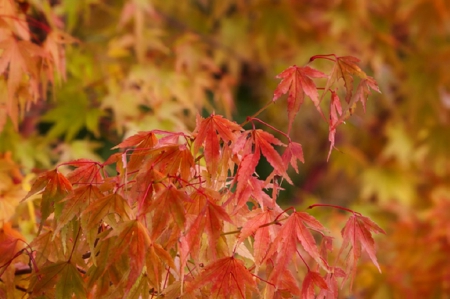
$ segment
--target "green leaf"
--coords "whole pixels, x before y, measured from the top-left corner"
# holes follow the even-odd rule
[[[86,292],[83,280],[79,272],[75,266],[70,263],[65,263],[65,265],[61,272],[61,277],[58,282],[56,286],[56,298],[72,298],[73,294],[75,294],[75,298],[86,298]]]

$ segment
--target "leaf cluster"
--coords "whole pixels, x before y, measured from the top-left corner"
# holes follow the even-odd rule
[[[309,60],[323,59],[331,61],[334,66],[328,75],[309,66],[288,68],[277,77],[282,79],[271,102],[241,125],[213,113],[205,118],[198,115],[194,132],[188,133],[159,130],[143,131],[129,137],[115,147],[122,151],[112,155],[103,164],[86,158],[60,164],[56,169],[44,172],[35,180],[25,200],[40,194],[40,220],[37,238],[19,249],[11,250],[22,239],[5,230],[1,252],[17,252],[13,255],[3,255],[0,273],[9,273],[8,280],[30,297],[87,298],[136,298],[140,296],[244,298],[253,297],[271,298],[288,295],[306,298],[338,298],[338,285],[354,277],[357,262],[364,250],[379,270],[372,234],[385,232],[367,217],[346,208],[334,207],[352,213],[342,231],[343,242],[337,260],[331,261],[333,239],[322,224],[308,213],[290,208],[284,211],[277,202],[283,181],[293,184],[287,172],[289,166],[298,171],[298,161],[303,161],[302,146],[292,140],[290,136],[259,119],[257,115],[279,100],[282,94],[288,93],[288,117],[291,123],[302,105],[305,95],[311,98],[320,114],[324,116],[321,106],[330,92],[329,107],[340,107],[340,99],[332,87],[342,78],[346,84],[345,109],[339,108],[339,117],[330,109],[328,122],[332,150],[335,130],[352,111],[357,101],[365,101],[369,86],[378,91],[375,81],[358,68],[356,58],[331,55],[316,55]],[[262,156],[269,162],[273,171],[267,178],[260,178],[255,171]],[[14,263],[18,257],[28,260],[28,272],[18,272]],[[351,95],[354,75],[361,77],[359,85],[365,92]],[[258,123],[281,134],[287,141],[283,142],[267,131],[254,126]],[[321,97],[313,78],[327,78]],[[350,259],[340,257],[349,248]],[[71,169],[67,174],[62,173],[65,167]],[[308,208],[325,206],[318,203]]]

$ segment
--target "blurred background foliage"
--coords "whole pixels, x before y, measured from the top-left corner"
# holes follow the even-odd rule
[[[177,1],[129,0],[113,1],[91,0],[66,1],[50,0],[0,0],[0,222],[9,224],[0,234],[21,233],[27,237],[33,236],[34,207],[17,205],[34,174],[61,162],[79,158],[105,159],[112,153],[109,149],[127,136],[142,130],[190,131],[194,128],[196,111],[206,114],[215,111],[240,122],[271,100],[278,81],[275,76],[290,65],[304,65],[315,54],[351,55],[361,59],[361,67],[378,81],[382,94],[369,96],[365,115],[360,107],[337,133],[335,150],[327,164],[328,128],[310,102],[305,104],[293,126],[293,139],[303,144],[306,161],[298,175],[292,174],[295,181],[282,195],[283,203],[301,209],[318,202],[346,206],[368,215],[388,232],[377,240],[382,275],[369,263],[361,265],[353,289],[356,298],[446,298],[450,292],[450,153],[450,2],[443,0],[313,0],[309,1],[243,0],[193,0]],[[40,59],[39,70],[21,76],[12,84],[12,64],[8,69],[6,41],[12,36],[37,46],[30,59]],[[286,105],[279,101],[259,117],[281,130],[287,130]],[[322,209],[313,213],[319,220],[333,226],[337,235],[344,221],[339,213]],[[312,63],[314,67],[327,71],[329,66],[326,60]],[[27,85],[37,82],[40,88],[26,89]],[[265,167],[261,164],[258,171],[264,175]],[[16,230],[11,233],[10,222]]]

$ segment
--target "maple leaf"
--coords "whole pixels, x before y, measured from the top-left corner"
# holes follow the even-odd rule
[[[0,278],[5,270],[6,271],[7,266],[12,262],[16,255],[24,246],[25,239],[19,231],[13,229],[10,222],[5,222],[7,223],[2,223],[2,227],[0,229]],[[3,269],[1,268],[6,267]]]
[[[324,269],[328,270],[328,266],[324,260],[322,259],[314,238],[308,228],[309,227],[318,231],[324,231],[324,227],[315,218],[308,214],[303,212],[296,212],[291,214],[278,233],[267,254],[266,259],[271,258],[276,253],[275,267],[269,278],[274,284],[278,284],[281,273],[286,270],[287,267],[297,249],[298,241],[302,245],[303,249]]]
[[[66,177],[60,173],[56,170],[48,171],[46,172],[36,179],[28,193],[22,201],[26,199],[35,194],[42,193],[41,210],[41,215],[42,219],[40,224],[39,233],[41,230],[44,222],[48,217],[54,210],[54,204],[57,203],[72,191],[72,185]]]
[[[328,162],[331,152],[334,147],[335,141],[336,127],[338,123],[339,119],[339,115],[342,115],[342,109],[339,97],[335,91],[330,90],[332,95],[331,94],[330,109],[330,116],[329,131],[329,135],[330,147],[327,159]]]
[[[233,257],[224,257],[213,262],[205,267],[199,276],[195,280],[195,281],[187,286],[186,291],[189,293],[201,288],[207,284],[212,284],[210,294],[216,298],[230,298],[234,297],[247,298],[248,291],[257,292],[256,283],[248,269],[244,266],[243,262]]]
[[[194,142],[194,154],[198,153],[201,146],[204,142],[204,152],[205,158],[209,172],[214,175],[216,172],[219,164],[220,146],[219,136],[225,143],[236,140],[236,133],[243,130],[239,125],[224,118],[222,116],[214,114],[205,119],[200,117],[197,121],[197,128],[196,126],[197,135]]]
[[[263,189],[268,187],[271,185],[264,181],[258,180],[256,176],[252,176],[247,179],[247,184],[241,184],[245,187],[239,194],[237,193],[232,194],[232,198],[229,199],[232,200],[237,197],[236,204],[234,210],[235,212],[246,205],[252,198],[263,208],[268,208],[272,209],[279,210],[275,202]],[[278,211],[280,212],[283,210]]]
[[[302,291],[301,298],[304,299],[314,299],[316,298],[314,292],[314,286],[318,287],[322,290],[328,290],[328,287],[326,282],[322,276],[317,272],[312,271],[308,271],[308,272],[302,283]]]
[[[358,58],[351,56],[344,56],[340,57],[335,55],[336,60],[335,64],[330,74],[331,80],[328,81],[325,87],[325,91],[329,90],[332,84],[333,84],[341,78],[343,79],[346,91],[346,95],[345,99],[348,104],[352,98],[353,88],[353,75],[356,75],[362,78],[366,78],[366,75],[360,68],[357,64],[360,60]]]
[[[122,158],[123,167],[130,171],[130,172],[141,168],[142,164],[146,157],[149,151],[153,148],[158,144],[158,140],[154,132],[150,131],[151,132],[140,132],[134,135],[129,137],[119,144],[111,149],[121,148],[120,149],[131,147],[135,147],[135,148],[129,162],[127,162],[126,157],[127,151],[124,152]]]
[[[64,44],[68,44],[76,42],[81,42],[68,34],[64,32],[57,30],[52,30],[47,36],[43,44],[44,49],[49,53],[55,67],[59,76],[64,80],[66,79],[66,72],[65,53]]]
[[[6,107],[8,114],[12,120],[16,130],[18,126],[17,120],[18,116],[15,111],[14,106],[17,105],[13,100],[16,92],[18,90],[20,83],[25,75],[30,75],[30,85],[34,90],[36,98],[39,92],[38,89],[38,70],[36,66],[39,65],[35,62],[36,57],[45,57],[46,55],[45,51],[38,46],[26,40],[17,40],[15,37],[12,36],[0,41],[0,49],[4,49],[0,57],[0,74],[4,73],[8,68],[8,99]]]
[[[349,103],[349,107],[352,107],[355,102],[356,104],[359,100],[360,101],[363,107],[364,113],[366,110],[366,102],[368,97],[370,93],[370,89],[371,89],[380,93],[382,93],[381,92],[374,78],[367,76],[367,78],[361,80],[358,85],[354,99]]]
[[[288,68],[275,77],[282,79],[274,92],[273,101],[275,101],[283,94],[289,92],[288,97],[288,120],[289,118],[288,134],[291,130],[292,126],[295,117],[304,101],[304,93],[310,98],[321,115],[323,114],[320,108],[320,102],[318,96],[317,87],[311,78],[325,78],[327,75],[308,66],[298,67],[294,65]]]
[[[73,294],[75,294],[76,298],[87,298],[84,281],[75,265],[66,261],[59,261],[55,263],[49,263],[43,267],[36,273],[33,276],[30,283],[30,288],[34,295],[45,293],[53,293],[53,288],[56,283],[56,290],[55,297],[60,298],[72,298]]]
[[[322,288],[316,298],[317,299],[334,299],[338,298],[338,294],[339,288],[337,279],[339,278],[343,278],[347,275],[346,274],[343,270],[337,267],[333,267],[331,271],[325,275],[325,279],[326,285],[329,287],[326,289]]]
[[[73,184],[71,185],[80,184],[99,184],[103,182],[103,178],[101,172],[103,166],[99,163],[95,161],[88,159],[79,159],[64,164],[66,165],[78,167],[67,176],[68,180]]]
[[[208,238],[209,252],[214,259],[216,256],[217,246],[218,240],[223,229],[223,220],[233,224],[233,222],[224,208],[214,203],[212,197],[207,197],[204,205],[198,213],[198,215],[190,227],[185,237],[187,244],[186,250],[197,260],[199,251],[200,241],[203,232],[206,232]],[[184,252],[184,256],[187,256],[188,252]]]
[[[96,200],[92,203],[83,211],[81,215],[82,225],[88,230],[97,227],[106,216],[111,214],[115,214],[123,220],[128,220],[133,218],[133,212],[130,207],[127,201],[120,195],[116,193],[113,193]]]
[[[179,174],[181,178],[187,182],[190,178],[191,170],[194,165],[194,159],[190,150],[185,144],[169,144],[167,145],[158,147],[151,150],[147,155],[146,163],[148,167],[153,168],[157,166],[159,171],[167,175],[172,176],[176,176]]]
[[[112,148],[113,149],[118,149],[116,148],[122,149],[135,146],[139,148],[145,148],[149,149],[154,147],[157,144],[158,140],[156,137],[155,133],[153,131],[147,132],[141,131],[136,134],[129,137],[117,145]]]
[[[275,235],[275,225],[269,225],[265,226],[263,225],[273,222],[278,215],[280,213],[271,209],[264,211],[258,209],[253,211],[248,215],[249,219],[243,226],[239,234],[238,243],[243,242],[247,238],[252,235],[254,235],[254,241],[253,245],[254,251],[255,264],[258,265],[262,263]]]
[[[293,167],[297,174],[299,171],[298,172],[297,159],[303,163],[304,163],[303,150],[301,144],[294,142],[289,142],[288,146],[287,147],[282,156],[282,159],[286,168],[287,168],[289,163],[292,167]]]
[[[300,298],[301,292],[300,285],[298,281],[292,274],[290,271],[284,271],[280,274],[281,276],[278,284],[276,287],[267,283],[263,299],[264,298],[285,298],[287,297]],[[294,295],[295,297],[291,296]]]
[[[247,197],[244,196],[244,191],[249,187],[247,183],[252,176],[255,171],[255,169],[258,164],[260,157],[260,151],[257,151],[253,154],[249,154],[244,156],[238,168],[236,177],[237,181],[237,186],[235,194],[236,194],[237,204],[238,207],[243,206],[247,200]]]
[[[282,142],[269,133],[258,129],[253,132],[254,136],[255,150],[256,152],[259,148],[262,153],[269,163],[279,175],[281,175],[286,178],[288,182],[292,184],[292,182],[286,173],[286,168],[285,164],[282,159],[278,153],[271,144],[282,146],[286,146]]]
[[[167,227],[168,222],[172,219],[180,229],[182,229],[186,220],[186,212],[183,203],[192,201],[186,193],[185,191],[178,189],[171,184],[171,185],[156,194],[154,200],[145,212],[145,213],[154,211],[152,222],[152,239],[154,239],[162,233]],[[168,214],[172,217],[167,217]]]
[[[71,263],[66,263],[62,270],[61,269],[60,277],[56,285],[56,298],[72,298],[74,294],[76,298],[87,298],[85,284],[81,275],[76,266]]]
[[[338,256],[350,245],[352,246],[350,250],[352,253],[351,257],[347,262],[348,268],[352,268],[352,273],[351,286],[352,284],[356,269],[356,261],[360,258],[362,248],[366,251],[369,257],[381,273],[381,270],[376,258],[374,241],[372,237],[372,233],[381,233],[385,234],[385,231],[367,217],[355,213],[350,217],[342,230],[343,242],[340,250]]]

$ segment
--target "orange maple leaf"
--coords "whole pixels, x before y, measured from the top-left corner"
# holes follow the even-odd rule
[[[346,91],[346,95],[345,99],[348,104],[352,98],[353,90],[353,75],[356,75],[362,78],[368,77],[366,75],[360,68],[357,64],[360,60],[358,58],[351,56],[343,56],[341,57],[337,56],[333,56],[336,58],[336,62],[330,74],[331,80],[330,79],[325,87],[325,91],[329,90],[330,86],[341,78],[343,79]]]
[[[19,231],[13,229],[10,222],[8,222],[1,224],[3,225],[0,229],[0,278],[8,266],[13,260],[16,256],[19,251],[24,247],[25,243],[25,239]]]
[[[171,219],[181,229],[183,228],[186,220],[186,212],[183,203],[192,201],[184,190],[177,189],[172,183],[167,187],[156,194],[152,202],[145,211],[145,213],[154,211],[152,222],[152,240],[156,238],[166,229],[169,222]]]
[[[26,40],[17,40],[15,37],[12,36],[0,41],[0,49],[4,49],[0,57],[0,75],[8,70],[8,99],[6,107],[8,114],[13,122],[13,123],[17,130],[18,125],[17,121],[18,117],[16,108],[14,107],[19,104],[14,101],[15,94],[19,87],[19,86],[25,75],[29,75],[30,80],[29,83],[33,91],[34,97],[36,99],[39,93],[38,84],[38,70],[36,60],[37,57],[44,57],[47,55],[43,49],[36,45]],[[23,109],[26,107],[20,107]]]
[[[250,132],[245,132],[238,138],[239,143],[238,148],[233,148],[234,153],[240,148],[249,151],[253,148],[250,143],[253,142],[254,146],[253,152],[244,154],[238,168],[236,177],[237,185],[235,197],[238,203],[242,204],[244,192],[248,186],[248,181],[252,176],[259,161],[262,153],[269,163],[274,169],[275,173],[282,176],[292,185],[292,181],[286,173],[287,164],[275,149],[272,145],[284,146],[286,145],[269,133],[258,129],[251,131],[253,139],[248,139],[243,141],[242,135],[248,136]]]
[[[214,203],[211,197],[208,197],[204,202],[204,204],[194,221],[190,227],[185,237],[188,246],[185,248],[190,251],[182,253],[185,257],[189,252],[194,259],[198,259],[198,255],[201,242],[200,240],[203,232],[206,232],[208,238],[209,252],[212,257],[216,258],[217,245],[223,229],[223,222],[226,221],[230,223],[234,223],[224,208]]]
[[[31,188],[31,189],[22,201],[28,198],[33,195],[42,193],[41,210],[41,221],[39,231],[40,232],[45,221],[54,210],[54,205],[59,202],[67,195],[73,190],[72,185],[66,177],[56,169],[54,170],[46,172],[36,179]]]

